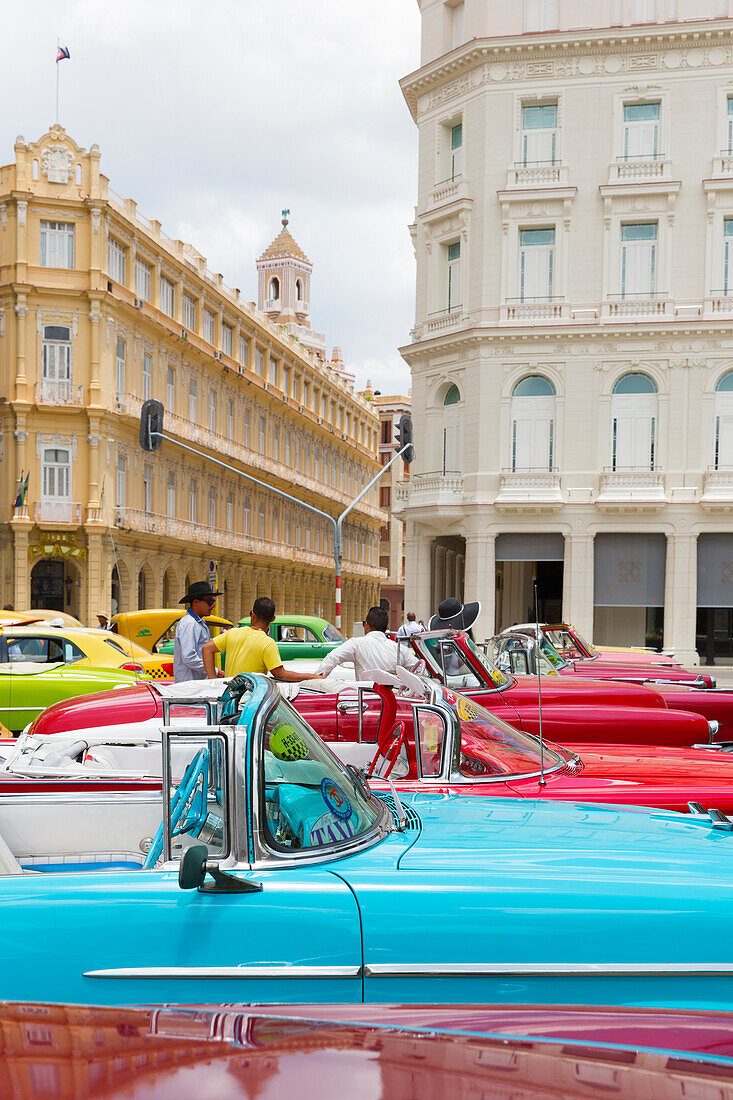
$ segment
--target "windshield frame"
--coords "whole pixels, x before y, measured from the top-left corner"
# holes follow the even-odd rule
[[[542,753],[545,759],[545,766],[541,768],[537,767],[527,772],[505,773],[497,775],[478,776],[466,776],[460,770],[463,734],[462,721],[456,704],[452,704],[446,699],[444,704],[449,706],[454,718],[453,724],[454,750],[452,754],[450,784],[468,784],[509,783],[514,780],[537,778],[563,770],[570,763],[566,757],[564,748],[544,739]],[[515,728],[509,723],[495,715],[491,711],[474,700],[470,700],[472,706],[479,707],[488,713],[491,720],[499,726],[506,726],[513,734],[536,743],[538,754],[540,750],[540,740],[538,736]],[[465,693],[453,693],[458,699]]]
[[[268,868],[332,862],[336,859],[346,858],[376,845],[395,829],[391,812],[385,802],[369,789],[367,783],[361,791],[376,814],[373,825],[357,836],[326,845],[292,850],[279,850],[268,843],[266,826],[264,820],[264,753],[263,742],[268,721],[278,706],[284,705],[290,709],[300,722],[308,726],[307,720],[290,706],[273,682],[252,723],[252,731],[247,739],[247,767],[250,781],[245,785],[248,795],[247,819],[248,841],[252,854],[251,866]],[[313,730],[313,737],[319,740],[329,754],[333,756],[337,771],[345,772],[351,784],[357,781]]]
[[[487,655],[483,654],[469,636],[465,633],[451,632],[438,637],[429,637],[424,634],[417,634],[411,637],[410,641],[417,655],[426,661],[428,675],[436,682],[452,691],[458,690],[446,684],[443,665],[443,646],[450,644],[454,646],[464,662],[470,665],[472,661],[479,666],[479,671],[472,670],[480,682],[477,686],[458,689],[460,694],[475,692],[487,693],[501,692],[512,686],[514,681],[512,674],[500,669],[490,661]],[[506,682],[500,684],[494,682],[494,673],[502,676]],[[462,650],[460,642],[465,642],[470,658]],[[430,643],[436,643],[438,653],[436,653]]]

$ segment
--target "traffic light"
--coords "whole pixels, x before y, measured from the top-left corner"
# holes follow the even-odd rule
[[[143,403],[141,411],[139,441],[142,449],[149,452],[158,450],[162,444],[164,409],[163,404],[157,399],[148,399]]]
[[[407,466],[414,460],[413,431],[413,426],[410,414],[402,414],[400,418],[396,433],[396,437],[399,451],[408,444],[408,448],[402,455],[403,462]]]

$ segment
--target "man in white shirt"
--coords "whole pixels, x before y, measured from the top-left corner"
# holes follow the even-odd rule
[[[395,674],[398,665],[412,671],[421,663],[418,658],[387,637],[388,613],[380,607],[371,607],[364,621],[365,636],[353,638],[334,649],[324,659],[319,666],[317,672],[318,677],[328,676],[336,666],[353,662],[357,681],[372,679],[369,674],[371,670],[379,670]]]
[[[416,614],[412,611],[408,613],[406,622],[401,625],[397,632],[397,637],[398,641],[407,640],[413,634],[422,632],[425,628],[416,621]]]

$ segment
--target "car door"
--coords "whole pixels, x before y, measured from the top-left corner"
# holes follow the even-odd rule
[[[64,639],[37,632],[5,636],[6,652],[9,669],[7,674],[2,676],[0,687],[0,721],[14,732],[20,731],[43,710],[60,698],[54,665],[64,664]]]

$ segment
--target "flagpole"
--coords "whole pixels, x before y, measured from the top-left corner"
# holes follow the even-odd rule
[[[57,37],[57,47],[56,70],[56,123],[59,124],[59,75],[58,52],[60,45],[60,38]]]

